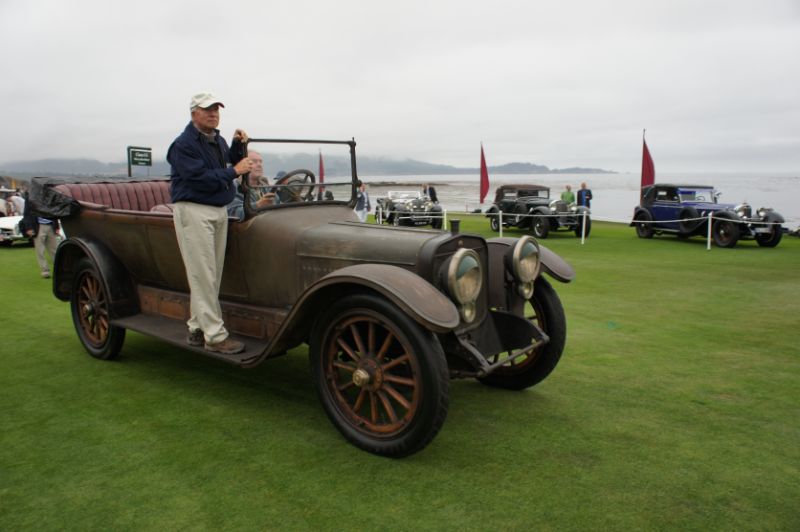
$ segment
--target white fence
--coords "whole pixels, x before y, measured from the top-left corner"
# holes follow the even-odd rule
[[[706,238],[707,242],[707,250],[711,250],[713,221],[713,212],[709,212],[707,216],[692,218],[685,218],[673,220],[633,220],[629,219],[623,220],[593,217],[586,211],[582,213],[576,213],[570,215],[581,217],[581,245],[585,245],[586,237],[586,224],[588,219],[605,222],[622,223],[629,225],[633,222],[637,224],[674,223],[682,223],[696,221],[708,221],[708,225]],[[517,220],[524,217],[563,217],[566,213],[559,213],[547,215],[539,214],[512,214],[500,212],[470,212],[466,211],[449,211],[451,215],[477,216],[488,217],[496,216],[498,220],[499,236],[503,237],[503,216],[512,216]],[[442,218],[442,229],[448,230],[448,211],[443,209],[440,214],[428,213],[423,216],[435,219]],[[379,210],[376,214],[376,223],[383,223],[383,215],[399,214],[399,211],[387,211]],[[399,215],[399,220],[413,220],[415,216],[411,214]],[[761,225],[784,225],[777,222],[757,222]],[[739,221],[728,218],[723,219],[739,223]]]

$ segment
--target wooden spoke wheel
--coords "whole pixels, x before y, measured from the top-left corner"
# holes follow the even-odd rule
[[[105,360],[115,358],[118,354],[124,341],[125,329],[111,325],[109,315],[110,302],[103,280],[94,264],[89,259],[84,259],[78,265],[77,271],[73,280],[73,288],[71,296],[71,308],[74,326],[84,347],[93,357]]]
[[[447,412],[449,378],[443,353],[437,339],[414,322],[393,305],[377,296],[369,295],[354,295],[338,300],[318,321],[311,347],[311,364],[317,389],[326,412],[343,435],[354,444],[370,452],[391,456],[403,456],[418,451],[430,442],[442,426]]]

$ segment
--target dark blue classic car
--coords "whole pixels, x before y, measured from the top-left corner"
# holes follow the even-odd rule
[[[717,203],[719,195],[712,186],[656,184],[644,188],[640,205],[635,208],[631,226],[636,228],[637,235],[641,238],[652,238],[654,234],[675,233],[680,239],[696,235],[707,235],[709,215],[711,213],[712,224],[711,231],[715,244],[720,247],[734,247],[739,239],[755,239],[760,246],[769,247],[777,246],[782,237],[784,218],[770,208],[760,208],[755,212],[746,202],[738,205]]]

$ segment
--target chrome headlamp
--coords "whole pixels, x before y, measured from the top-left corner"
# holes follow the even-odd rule
[[[529,299],[533,293],[534,282],[539,273],[541,263],[538,243],[531,236],[525,235],[519,239],[512,249],[510,260],[510,268],[513,275],[517,282],[519,294],[526,299]]]
[[[746,202],[736,206],[734,210],[737,216],[741,218],[745,218],[750,217],[751,213],[751,208]]]
[[[763,218],[771,211],[774,209],[770,208],[760,207],[757,212],[758,217]]]
[[[461,315],[465,321],[470,322],[476,318],[476,307],[475,303],[482,287],[483,279],[482,266],[478,254],[471,249],[461,248],[450,258],[446,276],[448,292],[460,306]]]

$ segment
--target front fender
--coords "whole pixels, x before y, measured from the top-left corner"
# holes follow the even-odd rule
[[[454,303],[446,296],[426,280],[412,272],[396,266],[377,264],[363,264],[342,268],[325,276],[305,291],[297,305],[302,305],[315,294],[330,286],[335,286],[344,284],[364,286],[385,296],[421,325],[435,332],[446,332],[456,327],[460,323],[459,313]]]
[[[68,302],[71,296],[73,280],[77,266],[81,259],[86,258],[90,259],[97,268],[109,298],[109,313],[111,318],[127,316],[139,312],[138,298],[129,273],[109,249],[101,243],[89,238],[73,238],[64,241],[59,245],[54,262],[53,293],[57,299]]]
[[[778,223],[782,224],[786,222],[784,218],[781,214],[771,211],[764,216],[763,221],[769,223]]]
[[[646,208],[640,206],[636,206],[634,210],[633,218],[629,225],[631,227],[637,226],[636,217],[640,212],[644,212],[648,218],[645,219],[652,221],[654,219],[651,212]]]
[[[389,300],[424,328],[439,333],[449,332],[460,324],[459,313],[454,303],[426,280],[414,273],[396,266],[377,264],[360,264],[339,269],[323,277],[305,290],[284,321],[270,344],[260,356],[247,363],[247,367],[255,366],[273,353],[280,352],[288,347],[307,341],[320,310],[330,305],[333,301],[354,293],[366,291],[376,292]]]

